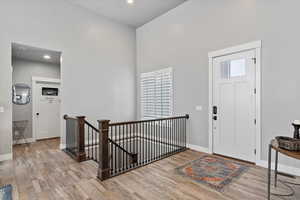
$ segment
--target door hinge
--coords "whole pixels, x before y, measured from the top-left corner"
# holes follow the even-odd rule
[[[256,149],[254,149],[254,153],[256,156]]]
[[[252,59],[254,62],[255,65],[257,60],[256,58],[252,58]]]
[[[258,120],[254,119],[254,123],[256,126],[257,121]]]
[[[254,93],[255,95],[257,91],[255,87],[254,89]]]

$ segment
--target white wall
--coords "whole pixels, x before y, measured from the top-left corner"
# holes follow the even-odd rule
[[[298,88],[300,84],[300,68],[297,59],[299,51],[300,37],[300,26],[296,25],[300,15],[299,11],[300,1],[296,0],[253,0],[249,1],[233,0],[190,0],[164,15],[141,27],[137,31],[137,73],[145,72],[164,67],[174,67],[174,86],[175,90],[174,109],[176,114],[190,113],[190,132],[188,140],[190,144],[208,148],[208,52],[262,39],[263,44],[262,53],[262,153],[262,159],[267,160],[267,146],[271,138],[277,135],[293,135],[291,124],[292,120],[300,118],[300,108],[299,103],[300,93]],[[280,162],[284,164],[300,167],[300,163],[294,160],[282,158]],[[204,109],[200,112],[195,110],[195,105],[202,105]]]
[[[44,77],[49,78],[60,79],[60,65],[42,62],[31,61],[15,58],[13,58],[12,61],[13,70],[12,79],[13,84],[20,83],[24,83],[32,87],[32,77]],[[28,120],[28,124],[26,130],[25,128],[24,134],[25,138],[32,138],[32,100],[29,104],[23,105],[19,105],[13,104],[13,121]]]
[[[0,155],[11,153],[12,135],[12,113],[11,90],[12,81],[11,60],[11,42],[15,42],[28,45],[59,51],[63,52],[63,62],[61,67],[62,83],[62,114],[87,115],[91,121],[105,118],[115,120],[130,120],[135,118],[135,50],[135,30],[127,26],[122,25],[94,14],[86,10],[68,3],[62,0],[2,0],[0,3],[0,24],[1,28],[0,35],[0,106],[4,106],[5,112],[0,114]]]

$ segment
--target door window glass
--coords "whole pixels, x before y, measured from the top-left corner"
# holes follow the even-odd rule
[[[237,59],[235,60],[230,60],[221,62],[221,78],[224,79],[228,79],[232,78],[241,77],[246,75],[246,63],[245,59]]]

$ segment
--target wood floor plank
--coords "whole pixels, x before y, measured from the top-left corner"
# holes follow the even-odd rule
[[[66,154],[59,149],[59,139],[39,141],[28,145],[15,145],[13,153],[14,157],[13,161],[0,162],[0,186],[8,184],[13,184],[13,196],[14,200],[84,200],[232,200],[261,200],[266,199],[267,179],[267,170],[256,166],[251,166],[249,170],[240,177],[236,179],[228,186],[222,192],[218,192],[207,186],[196,182],[186,177],[180,175],[176,172],[176,168],[197,159],[206,154],[190,150],[177,154],[173,156],[110,179],[102,182],[97,179],[97,164],[93,161],[87,161],[82,163],[78,163],[73,160]],[[282,198],[272,196],[273,200],[282,199],[291,200],[300,199],[300,186],[295,187],[296,194],[294,197]],[[288,192],[284,186],[279,184],[276,192]],[[294,182],[300,182],[299,178]]]

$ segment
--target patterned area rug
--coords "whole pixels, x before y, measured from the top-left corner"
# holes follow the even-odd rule
[[[6,185],[8,186],[1,187],[0,190],[0,200],[12,200],[12,186],[10,185]]]
[[[243,173],[249,169],[249,167],[240,163],[234,161],[228,160],[210,155],[204,155],[199,159],[191,162],[181,167],[177,168],[177,172],[182,175],[190,178],[195,181],[206,185],[218,191],[222,191],[225,186],[231,183],[233,179],[239,177]]]

